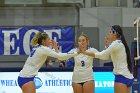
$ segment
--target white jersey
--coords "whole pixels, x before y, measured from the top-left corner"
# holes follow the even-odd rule
[[[109,54],[110,55],[113,62],[114,70],[113,68],[113,73],[116,75],[121,75],[127,78],[132,79],[133,77],[133,76],[128,69],[126,52],[125,49],[125,47],[121,40],[116,40],[114,41],[110,44],[108,48],[107,48],[101,52],[95,53],[95,58],[97,58],[105,60],[109,58]]]
[[[78,54],[76,52],[72,54],[62,53],[57,53],[53,50],[48,47],[44,46],[40,45],[42,46],[39,46],[31,52],[30,56],[28,57],[23,68],[20,72],[19,76],[22,77],[35,77],[33,76],[37,75],[38,71],[42,66],[45,62],[47,58],[47,56],[52,56],[50,57],[58,58],[60,60],[64,60],[72,57]]]
[[[93,58],[89,56],[85,55],[81,53],[79,55],[75,56],[74,55],[75,64],[72,78],[72,82],[79,83],[88,81],[93,80],[94,80],[93,71],[92,67],[93,69]],[[97,50],[93,48],[88,48],[90,49],[86,50],[87,51],[94,53],[99,52]],[[76,52],[77,50],[78,49],[73,49],[69,52]]]

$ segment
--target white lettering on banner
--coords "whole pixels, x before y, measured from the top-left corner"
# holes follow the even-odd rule
[[[35,29],[33,29],[26,31],[26,32],[23,37],[24,38],[20,38],[20,39],[24,39],[23,40],[19,40],[19,39],[20,35],[19,33],[21,28],[17,29],[15,29],[11,31],[12,30],[8,31],[3,30],[2,32],[4,35],[4,54],[2,55],[19,55],[20,50],[19,52],[20,49],[21,51],[20,47],[21,49],[22,47],[21,45],[14,45],[19,43],[17,42],[23,43],[23,52],[24,50],[25,54],[29,55],[28,54],[30,53],[30,38],[32,33],[38,33],[39,31]],[[57,41],[59,41],[55,39],[62,39],[61,38],[61,30],[57,29],[59,30],[55,30],[56,29],[52,30],[44,30],[44,32],[46,32],[52,40],[52,33],[56,33],[58,36],[58,38],[56,37],[54,37],[54,40]],[[10,50],[11,52],[10,48],[16,52],[11,54]],[[11,36],[11,34],[13,34],[16,36],[14,37],[11,38]],[[21,41],[23,41],[23,42],[19,42]],[[10,41],[10,37],[11,39],[11,40]]]
[[[30,29],[32,30],[28,30],[25,34],[23,40],[23,46],[25,54],[29,54],[30,52],[30,37],[33,32],[36,33],[40,32],[38,30]]]
[[[95,87],[114,87],[114,81],[95,81]]]
[[[33,29],[29,30],[28,30],[25,35],[23,41],[23,49],[24,47],[25,54],[29,54],[30,52],[30,36],[34,31],[34,33],[38,33],[40,31]],[[51,40],[52,38],[52,33],[54,32],[58,34],[60,40],[61,36],[61,29],[60,31],[58,30],[44,30],[44,32],[48,34]],[[56,37],[54,37],[54,38],[57,42]]]
[[[19,53],[19,47],[17,46],[16,48],[15,45],[15,43],[16,39],[14,38],[13,37],[11,41],[10,42],[10,37],[11,33],[16,35],[16,37],[18,41],[19,39],[19,29],[12,31],[2,31],[2,32],[4,35],[4,55],[10,55],[10,47],[11,45],[12,49],[15,47],[16,49],[17,50],[15,54],[12,55],[20,54]]]
[[[55,29],[51,30],[44,30],[44,32],[46,32],[49,36],[51,40],[52,38],[52,33],[54,32],[58,34],[59,39],[61,39],[61,30],[59,29],[55,30]],[[54,39],[56,41],[57,41],[55,36]]]
[[[58,34],[58,38],[60,39],[61,39],[61,29],[56,29],[58,30],[52,29],[54,30],[44,30],[44,32],[46,32],[49,36],[51,40],[52,38],[52,33],[54,32]],[[59,51],[62,51],[62,46],[59,46]],[[57,41],[57,38],[55,37],[54,36],[54,41]]]

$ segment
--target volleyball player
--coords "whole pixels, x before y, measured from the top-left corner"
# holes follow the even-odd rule
[[[55,57],[53,58],[58,58],[60,60],[67,59],[77,55],[77,53],[70,54],[64,53],[57,53],[53,50],[50,48],[49,47],[51,43],[51,41],[48,35],[49,34],[39,32],[39,33],[36,34],[32,40],[31,44],[33,45],[31,46],[35,46],[35,50],[34,48],[33,50],[27,59],[23,68],[20,72],[18,79],[18,83],[20,87],[21,88],[23,93],[36,93],[36,90],[35,85],[33,81],[35,76],[37,75],[38,71],[45,62],[45,61],[47,57],[48,56]],[[53,47],[56,48],[57,48],[57,43],[53,43]]]
[[[113,62],[113,66],[114,66],[113,72],[115,76],[114,85],[114,93],[130,93],[130,89],[132,85],[133,81],[133,77],[134,79],[132,72],[132,65],[131,60],[130,51],[123,34],[122,28],[118,25],[113,25],[115,26],[112,26],[109,34],[107,38],[105,38],[105,42],[108,47],[104,50],[100,52],[96,53],[94,53],[88,52],[83,49],[80,49],[82,53],[86,54],[87,55],[94,57],[92,58],[97,58],[105,60],[109,58],[110,55]]]
[[[93,68],[92,70],[93,66],[93,58],[84,54],[81,53],[76,56],[74,56],[74,60],[75,62],[73,74],[72,79],[72,85],[74,93],[94,93],[95,81],[94,83]],[[89,47],[89,38],[85,35],[83,34],[79,36],[78,43],[78,44],[80,48],[82,44],[82,48],[83,48],[87,51],[94,53],[98,52],[97,50],[93,48],[89,48],[88,45]],[[78,49],[73,49],[68,53],[72,53],[78,51]]]

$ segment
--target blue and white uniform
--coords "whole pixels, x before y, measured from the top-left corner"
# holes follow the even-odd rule
[[[57,53],[53,50],[48,47],[40,45],[40,46],[33,50],[30,55],[27,59],[23,68],[20,72],[19,76],[22,77],[35,77],[33,76],[37,75],[38,71],[42,66],[47,58],[47,56],[52,56],[50,57],[58,58],[60,60],[64,60],[72,57],[78,54],[75,52],[73,54],[61,53]]]
[[[127,66],[128,66],[127,61],[127,57],[124,44],[123,44],[121,40],[116,40],[112,42],[106,49],[101,52],[95,53],[95,58],[104,59],[102,60],[107,60],[109,57],[110,55],[113,63],[114,68],[113,71],[113,73],[116,75],[121,75],[125,77],[125,78],[132,79],[134,78],[132,74],[131,72],[130,74],[130,72]]]
[[[86,82],[92,80],[94,80],[93,71],[92,67],[93,69],[93,58],[89,56],[85,55],[81,53],[79,55],[75,56],[74,55],[75,64],[72,78],[72,82],[79,83]],[[94,53],[99,52],[97,50],[93,48],[90,48],[85,51],[88,51]],[[77,52],[77,49],[72,49],[70,52],[70,53]]]
[[[73,54],[61,53],[57,53],[52,49],[51,49],[48,47],[40,45],[41,46],[39,46],[31,52],[30,56],[28,57],[23,68],[20,72],[18,79],[18,83],[21,88],[22,88],[22,86],[26,83],[31,82],[29,81],[34,81],[34,78],[37,74],[39,70],[45,62],[45,61],[47,58],[47,56],[51,56],[52,57],[60,59],[58,60],[63,60],[68,59],[72,57],[77,55],[78,54],[74,52]]]

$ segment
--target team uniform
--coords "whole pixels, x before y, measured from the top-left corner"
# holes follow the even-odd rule
[[[110,55],[113,63],[114,68],[113,71],[113,72],[115,75],[115,82],[118,82],[126,84],[127,86],[131,86],[133,81],[134,76],[133,78],[133,76],[128,69],[127,61],[127,57],[124,44],[123,44],[121,40],[116,40],[112,42],[106,49],[101,52],[95,53],[95,58],[97,58],[105,60],[109,58]]]
[[[34,77],[37,75],[38,71],[42,66],[46,60],[47,58],[47,56],[51,56],[52,57],[60,59],[58,60],[63,60],[68,59],[78,54],[75,52],[71,53],[73,54],[61,53],[56,53],[55,51],[48,47],[40,45],[41,46],[39,46],[32,51],[30,55],[27,59],[23,68],[20,72],[18,79],[19,86],[22,87],[22,85],[23,85],[28,82],[31,81],[33,81]]]
[[[74,55],[75,64],[72,78],[72,82],[78,83],[81,84],[88,81],[94,80],[93,71],[92,67],[93,69],[93,58],[89,56],[85,55],[81,53],[79,55],[75,56]],[[93,48],[90,48],[85,51],[88,51],[94,53],[99,52],[97,50]],[[72,52],[76,52],[77,50],[78,49],[73,49],[69,52],[71,53]]]

